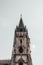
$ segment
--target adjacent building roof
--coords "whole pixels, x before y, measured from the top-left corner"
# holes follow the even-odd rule
[[[10,64],[10,60],[0,60],[0,65],[5,65],[3,64],[8,65]]]

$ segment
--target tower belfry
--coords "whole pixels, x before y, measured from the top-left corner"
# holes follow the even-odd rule
[[[12,53],[11,64],[12,65],[32,65],[31,53],[30,46],[30,39],[28,35],[28,30],[27,32],[26,25],[25,27],[22,19],[22,16],[20,19],[19,26],[16,27],[15,32],[14,40]]]

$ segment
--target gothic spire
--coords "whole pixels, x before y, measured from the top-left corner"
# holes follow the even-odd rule
[[[23,20],[22,21],[22,16],[21,14],[19,25],[19,27],[24,27]]]

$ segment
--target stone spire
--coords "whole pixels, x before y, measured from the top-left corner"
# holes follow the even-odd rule
[[[22,21],[22,16],[21,14],[19,25],[19,27],[24,27],[23,20]]]

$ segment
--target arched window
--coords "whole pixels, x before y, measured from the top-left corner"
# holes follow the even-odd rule
[[[22,39],[20,39],[20,43],[22,43]]]
[[[19,52],[22,53],[23,51],[23,49],[21,45],[19,48]]]
[[[9,65],[7,63],[3,65]]]
[[[19,65],[23,65],[23,62],[19,62]]]

